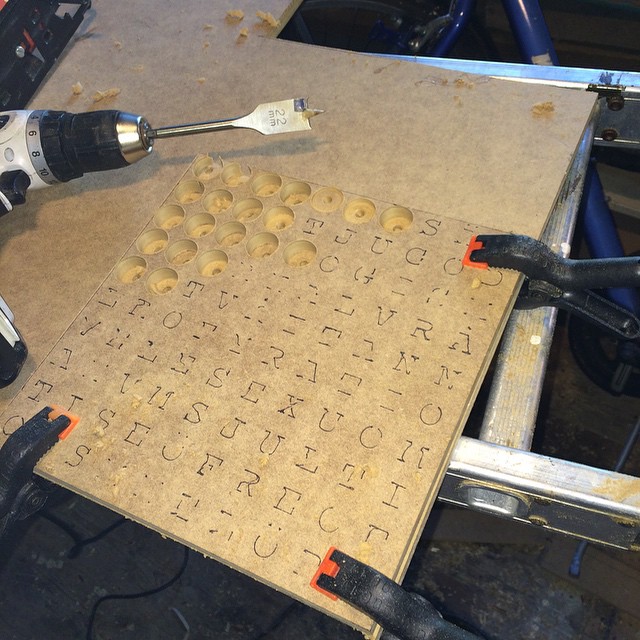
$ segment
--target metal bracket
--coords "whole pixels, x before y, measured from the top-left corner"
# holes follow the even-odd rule
[[[463,436],[456,447],[439,494],[439,500],[580,538],[585,540],[623,549],[640,551],[640,479],[629,476],[481,441]]]

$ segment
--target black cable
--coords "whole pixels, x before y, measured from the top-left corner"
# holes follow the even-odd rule
[[[48,511],[43,510],[38,513],[39,516],[50,522],[55,525],[63,531],[73,540],[76,545],[82,540],[82,538],[79,533],[70,525],[66,522],[55,515]]]
[[[101,604],[109,600],[122,600],[135,599],[147,597],[154,595],[170,587],[181,578],[187,567],[189,556],[189,549],[185,545],[184,550],[184,557],[181,566],[176,574],[169,580],[165,583],[157,587],[145,591],[128,594],[108,594],[98,599],[94,604],[88,622],[86,640],[93,640],[93,627],[97,611]]]
[[[124,517],[122,517],[117,520],[94,536],[77,541],[75,545],[68,551],[67,556],[68,558],[73,559],[79,555],[85,547],[98,541],[105,537],[128,520]]]
[[[267,629],[263,631],[257,636],[252,640],[262,640],[266,638],[274,631],[278,629],[289,616],[301,603],[294,601],[284,609],[275,619]]]
[[[38,514],[48,521],[56,525],[68,535],[75,542],[66,554],[69,559],[74,559],[79,556],[82,551],[85,547],[98,541],[105,537],[121,525],[128,521],[125,517],[121,517],[111,524],[93,536],[84,539],[72,526],[57,516],[48,511],[42,511]]]

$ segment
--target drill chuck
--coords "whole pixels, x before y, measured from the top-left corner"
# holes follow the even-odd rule
[[[45,182],[65,182],[89,172],[108,170],[127,166],[147,156],[152,150],[152,141],[146,136],[150,126],[144,117],[120,111],[109,110],[75,114],[58,111],[33,111],[29,118],[31,126],[27,131],[27,143],[30,148],[31,161]],[[36,136],[30,131],[39,131]]]

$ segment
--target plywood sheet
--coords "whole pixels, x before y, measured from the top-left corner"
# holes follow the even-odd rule
[[[369,632],[374,631],[368,618],[311,590],[309,580],[332,544],[400,580],[436,495],[453,444],[458,436],[514,293],[517,274],[462,268],[461,261],[471,235],[486,228],[236,163],[220,164],[207,156],[197,158],[1,419],[6,434],[47,403],[59,403],[82,416],[81,424],[38,465],[38,473],[104,504]]]

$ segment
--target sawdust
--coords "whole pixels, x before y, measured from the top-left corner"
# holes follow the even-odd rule
[[[84,89],[83,86],[80,82],[77,82],[72,85],[72,94],[75,95],[81,95]]]
[[[544,102],[537,103],[532,106],[531,111],[532,115],[537,118],[549,118],[553,116],[555,111],[555,104],[551,101],[546,101]]]

